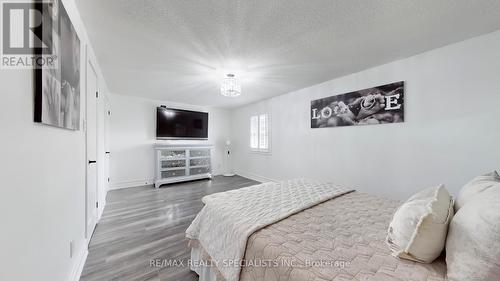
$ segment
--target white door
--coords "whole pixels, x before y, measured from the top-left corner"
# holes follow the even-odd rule
[[[108,143],[108,136],[109,126],[108,122],[109,116],[108,114],[109,110],[109,103],[106,97],[103,95],[99,96],[97,106],[97,136],[98,140],[97,147],[97,171],[98,184],[97,191],[97,201],[99,206],[98,211],[98,219],[102,216],[106,199],[105,197],[108,189],[108,165],[110,153]]]
[[[86,140],[87,162],[86,206],[86,238],[90,240],[91,237],[97,222],[97,188],[98,184],[97,171],[97,94],[98,90],[96,73],[91,64],[88,62],[87,69],[86,117],[87,122],[86,129]]]
[[[110,159],[111,155],[109,143],[109,139],[110,119],[110,113],[111,115],[110,107],[108,103],[106,103],[104,117],[105,118],[104,123],[104,136],[105,158],[104,169],[105,177],[104,175],[105,181],[105,195],[107,191],[108,189],[109,191],[110,171]]]

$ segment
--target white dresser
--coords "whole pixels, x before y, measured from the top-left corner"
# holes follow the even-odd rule
[[[208,145],[185,145],[181,146],[177,145],[157,145],[154,147],[155,151],[156,166],[155,173],[155,181],[154,183],[156,188],[163,184],[208,178],[208,179],[212,178],[211,152],[212,146]]]

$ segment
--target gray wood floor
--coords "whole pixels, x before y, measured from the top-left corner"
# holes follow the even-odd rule
[[[204,180],[164,186],[158,189],[148,186],[111,191],[107,194],[107,203],[101,220],[97,226],[89,247],[89,254],[80,281],[109,280],[198,280],[198,276],[190,271],[186,263],[190,256],[190,252],[185,239],[184,233],[190,223],[203,206],[201,199],[204,195],[253,185],[258,183],[240,176],[233,177],[215,177],[212,181]],[[184,266],[158,267],[150,267],[150,261],[157,259],[168,259],[184,260]]]

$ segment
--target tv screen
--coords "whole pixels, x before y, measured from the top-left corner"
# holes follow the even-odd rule
[[[157,107],[157,139],[208,139],[208,113],[166,108],[162,107]]]

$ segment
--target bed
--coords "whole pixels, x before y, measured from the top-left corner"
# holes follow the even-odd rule
[[[399,280],[434,281],[446,279],[446,266],[443,256],[429,264],[418,263],[393,257],[385,242],[386,233],[393,214],[401,202],[351,190],[336,191],[325,198],[319,199],[317,204],[307,204],[298,211],[283,214],[283,218],[251,232],[246,239],[243,262],[236,275],[228,274],[224,266],[214,261],[211,254],[211,242],[195,235],[188,235],[192,249],[191,262],[191,269],[199,274],[201,281],[220,281],[287,280],[297,281],[312,280],[318,281],[335,280],[377,280],[384,281]],[[302,180],[298,182],[299,188],[301,184],[311,182]],[[229,207],[221,212],[232,212]],[[250,192],[256,187],[251,187],[246,192]],[[216,224],[211,226],[212,230],[217,228]]]

